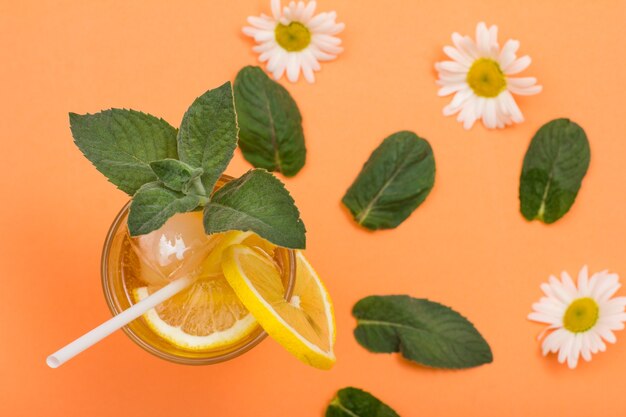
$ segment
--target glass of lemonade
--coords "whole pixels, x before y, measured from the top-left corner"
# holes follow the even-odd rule
[[[204,231],[201,211],[178,214],[171,218],[159,229],[146,235],[131,238],[127,226],[130,203],[122,209],[113,222],[106,239],[102,256],[102,284],[107,303],[113,314],[117,315],[148,295],[180,276],[180,271],[193,269],[198,278],[191,286],[124,327],[125,333],[142,348],[159,357],[179,364],[200,365],[216,363],[237,357],[252,348],[265,338],[266,334],[239,300],[222,274],[214,272],[209,275],[202,266],[211,254],[220,251],[220,242],[234,239],[255,249],[272,260],[280,273],[285,290],[285,297],[289,300],[295,284],[295,255],[293,250],[277,247],[249,232],[229,232],[206,236]],[[216,190],[233,178],[223,175],[216,185]]]

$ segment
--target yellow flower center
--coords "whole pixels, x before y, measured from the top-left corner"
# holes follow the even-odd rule
[[[586,297],[574,300],[567,309],[563,318],[564,327],[571,332],[576,333],[586,332],[594,326],[598,320],[599,316],[599,307],[597,303],[593,298]]]
[[[290,52],[295,52],[303,50],[310,44],[311,38],[311,33],[306,26],[299,22],[292,22],[288,25],[278,24],[275,29],[275,36],[277,42],[281,47]]]
[[[495,60],[488,58],[480,58],[473,63],[468,72],[466,80],[469,85],[477,96],[485,97],[489,98],[498,96],[506,87],[506,78],[499,65]]]

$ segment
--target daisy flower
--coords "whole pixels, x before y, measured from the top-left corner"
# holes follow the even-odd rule
[[[243,28],[243,33],[248,36],[253,37],[257,44],[252,50],[260,54],[259,58],[260,62],[267,62],[267,69],[277,81],[285,72],[289,81],[296,82],[301,72],[309,83],[315,82],[314,71],[320,71],[320,61],[327,61],[335,59],[338,54],[342,52],[341,39],[335,36],[345,28],[344,23],[336,23],[336,12],[326,12],[315,15],[316,2],[292,1],[282,9],[280,0],[271,0],[272,17],[263,14],[259,17],[253,16],[248,17],[249,26]]]
[[[566,272],[562,272],[560,282],[555,276],[550,276],[549,283],[542,283],[541,288],[545,295],[538,303],[532,304],[533,311],[527,319],[549,325],[539,338],[547,331],[553,330],[544,340],[542,346],[543,355],[558,352],[558,361],[563,364],[566,360],[569,368],[574,369],[577,365],[580,356],[589,362],[593,354],[606,349],[606,342],[615,343],[616,339],[613,331],[624,329],[626,297],[612,297],[621,286],[618,275],[603,271],[588,277],[588,270],[586,266],[579,271],[577,286]]]
[[[481,119],[487,128],[502,128],[513,123],[523,122],[523,116],[512,94],[523,95],[535,95],[543,89],[534,77],[515,78],[510,76],[520,73],[530,65],[531,59],[528,55],[518,58],[516,53],[520,45],[519,41],[510,39],[500,48],[497,38],[498,27],[494,25],[488,28],[483,21],[477,25],[475,42],[468,36],[462,36],[456,32],[451,35],[454,46],[444,46],[444,52],[451,60],[436,63],[435,68],[438,72],[437,84],[441,86],[438,92],[439,97],[455,94],[451,102],[443,110],[444,115],[448,116],[458,113],[457,120],[463,123],[464,129],[470,129],[476,121]]]

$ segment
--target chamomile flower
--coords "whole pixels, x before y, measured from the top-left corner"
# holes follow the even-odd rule
[[[550,276],[549,283],[542,283],[541,288],[545,296],[532,306],[533,310],[528,319],[549,325],[540,337],[547,331],[552,331],[543,341],[542,347],[543,355],[558,352],[558,361],[563,364],[566,360],[570,369],[576,368],[580,356],[587,361],[591,360],[593,354],[606,350],[606,342],[615,343],[616,339],[613,331],[624,329],[626,297],[612,297],[621,286],[618,275],[604,271],[593,274],[589,279],[586,265],[579,271],[577,286],[566,272],[562,272],[560,282],[555,276]]]
[[[462,36],[456,32],[451,35],[454,46],[444,46],[444,52],[451,60],[436,63],[435,67],[438,72],[437,84],[441,86],[438,92],[439,97],[454,94],[452,101],[443,110],[443,114],[449,116],[458,113],[457,121],[462,122],[465,129],[470,129],[477,120],[481,120],[487,128],[502,128],[513,123],[521,123],[524,118],[512,94],[523,95],[534,95],[542,90],[535,77],[510,77],[525,70],[531,64],[531,59],[528,55],[518,58],[516,54],[520,45],[519,41],[510,39],[500,48],[497,38],[498,28],[494,25],[488,28],[482,21],[476,27],[476,42],[468,36]]]
[[[249,26],[243,28],[243,33],[254,38],[257,44],[252,50],[260,54],[259,58],[260,62],[267,62],[267,69],[276,80],[280,79],[285,72],[289,81],[296,82],[301,72],[306,80],[312,84],[315,80],[314,71],[320,71],[320,61],[329,61],[335,59],[338,54],[342,52],[341,41],[336,35],[344,29],[345,25],[341,23],[336,23],[336,12],[326,12],[315,15],[316,2],[292,1],[282,9],[280,0],[271,0],[272,17],[263,14],[259,17],[253,16],[248,17]]]

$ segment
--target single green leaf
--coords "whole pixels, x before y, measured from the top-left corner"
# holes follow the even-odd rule
[[[469,368],[492,362],[493,358],[490,347],[473,325],[465,318],[453,310],[441,304],[424,299],[418,299],[403,295],[392,295],[390,296],[370,296],[359,301],[353,308],[353,314],[357,321],[357,326],[354,332],[355,337],[360,344],[371,352],[384,353],[400,352],[404,358],[426,366],[438,368]]]
[[[131,203],[128,221],[128,226],[131,236],[136,236],[146,234],[158,229],[171,217],[177,213],[182,213],[192,211],[197,208],[201,201],[201,197],[194,195],[185,195],[181,193],[167,188],[158,182],[152,182],[141,187],[134,196]]]
[[[520,182],[519,196],[521,213],[528,220],[539,220],[547,224],[555,222],[568,212],[575,200],[590,162],[590,149],[586,134],[580,126],[568,119],[561,118],[551,121],[542,126],[535,135],[531,142],[524,159]]]
[[[349,209],[357,223],[371,230],[395,228],[407,218],[427,197],[434,185],[435,173],[435,163],[433,153],[429,143],[412,132],[402,131],[391,135],[373,152],[356,179],[346,193],[342,200],[343,204]]]
[[[278,171],[289,177],[298,173],[305,163],[306,153],[301,114],[295,102],[287,90],[278,83],[271,80],[260,67],[246,66],[238,73],[234,85],[234,94],[240,132],[240,138],[239,145],[245,158],[255,167],[264,168],[270,171]]]
[[[80,115],[73,113],[69,114],[71,129],[74,141],[86,158],[117,187],[131,196],[143,185],[157,179],[149,165],[153,161],[168,158],[177,158],[176,139],[177,130],[164,120],[138,111],[122,109],[112,109],[93,114]]]
[[[366,391],[356,388],[348,387],[338,391],[335,397],[331,402],[326,410],[325,417],[400,417],[397,413],[387,405]]]
[[[216,182],[232,158],[237,144],[237,122],[234,107],[231,83],[228,82],[219,87],[208,91],[196,99],[184,115],[178,134],[178,151],[181,161],[191,166],[204,169],[201,180],[208,193],[212,192]]]
[[[251,231],[277,245],[290,248],[305,248],[305,228],[293,199],[280,181],[266,170],[255,169],[248,172],[238,179],[230,181],[213,194],[210,202],[206,204],[204,211],[204,226],[207,234],[232,230]]]
[[[157,161],[151,162],[150,166],[160,181],[169,188],[176,191],[182,191],[185,195],[192,191],[196,194],[206,196],[206,191],[200,182],[196,182],[203,172],[202,168],[194,168],[176,159],[165,159]]]

